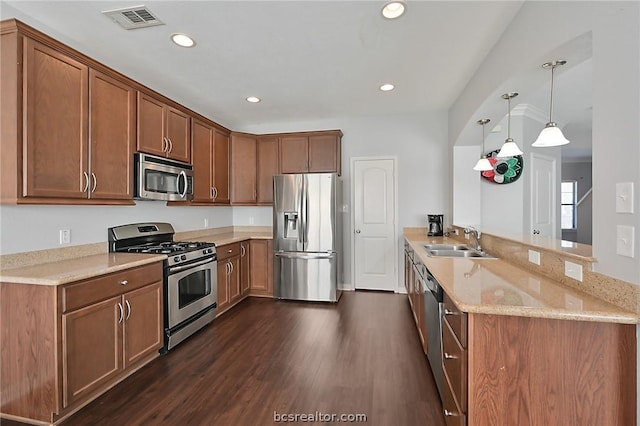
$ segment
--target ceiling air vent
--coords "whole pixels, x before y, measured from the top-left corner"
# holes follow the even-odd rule
[[[102,13],[127,30],[154,26],[163,25],[165,24],[156,17],[145,5],[131,7],[104,11]]]

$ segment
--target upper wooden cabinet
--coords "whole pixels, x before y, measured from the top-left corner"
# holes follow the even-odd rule
[[[229,204],[229,136],[219,130],[211,123],[202,120],[192,119],[192,144],[194,175],[194,203],[208,203]]]
[[[278,137],[259,137],[257,141],[257,204],[273,204],[273,176],[279,174],[278,161]]]
[[[257,204],[257,198],[256,179],[257,175],[257,153],[256,148],[257,140],[255,136],[241,133],[231,133],[231,204]]]
[[[189,163],[191,163],[190,117],[188,113],[168,105],[158,98],[139,91],[138,96],[137,149],[141,152],[162,156]]]
[[[295,134],[289,134],[280,137],[279,150],[280,172],[284,174],[291,173],[308,173],[331,172],[341,174],[341,139],[342,133],[339,131],[327,131],[325,132],[319,132]]]
[[[95,70],[61,45],[53,47],[21,33],[14,21],[4,21],[1,39],[2,62],[1,131],[2,168],[1,197],[3,203],[133,204],[133,154],[135,133],[136,107],[135,90],[122,79]]]

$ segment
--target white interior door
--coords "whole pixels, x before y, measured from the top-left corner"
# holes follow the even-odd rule
[[[532,153],[531,158],[532,181],[531,196],[531,233],[556,238],[556,200],[557,196],[556,183],[556,158],[544,156],[536,153]]]
[[[397,284],[396,221],[395,160],[391,159],[352,159],[354,232],[353,236],[354,258],[354,285],[356,289],[386,290],[395,291]]]

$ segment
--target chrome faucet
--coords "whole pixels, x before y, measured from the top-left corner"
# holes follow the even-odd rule
[[[467,235],[471,235],[473,238],[475,242],[475,250],[480,251],[481,253],[482,249],[481,244],[480,245],[481,232],[476,229],[476,228],[472,227],[468,227],[464,229],[464,233]]]

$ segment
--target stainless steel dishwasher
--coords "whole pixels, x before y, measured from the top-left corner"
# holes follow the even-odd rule
[[[442,400],[444,381],[442,359],[442,327],[441,318],[444,307],[443,300],[443,292],[442,288],[426,267],[422,265],[421,271],[424,294],[424,307],[428,330],[427,355],[441,400]]]

